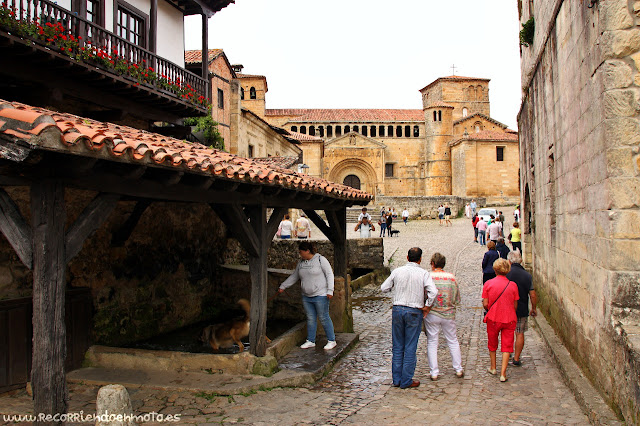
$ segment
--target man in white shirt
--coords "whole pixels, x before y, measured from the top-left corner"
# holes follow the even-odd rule
[[[488,239],[497,243],[498,238],[500,237],[501,227],[501,223],[498,221],[494,219],[492,223],[488,227],[487,229]]]
[[[407,221],[409,217],[409,214],[408,209],[405,208],[402,213],[402,218],[405,225],[407,224]]]
[[[371,231],[375,231],[375,229],[372,224],[367,217],[363,217],[361,223],[358,223],[355,229],[355,231],[360,231],[360,237],[362,238],[366,238],[370,237],[371,233]]]
[[[299,218],[297,219],[295,233],[298,239],[305,239],[310,238],[310,222],[306,217],[306,213],[301,213]]]
[[[423,318],[430,310],[438,291],[432,280],[429,272],[419,266],[421,262],[422,250],[415,246],[408,251],[407,264],[394,270],[381,287],[381,292],[387,292],[395,288],[393,300],[392,321],[392,370],[393,386],[403,388],[418,387],[420,382],[413,379],[416,363],[416,351]]]

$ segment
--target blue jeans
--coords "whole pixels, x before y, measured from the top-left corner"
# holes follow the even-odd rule
[[[329,298],[325,295],[312,297],[308,297],[303,295],[302,298],[307,320],[307,340],[311,342],[315,342],[316,336],[317,320],[319,319],[323,327],[328,340],[331,341],[335,341],[335,334],[333,325],[329,313]]]
[[[423,316],[423,312],[421,309],[404,306],[394,305],[392,311],[392,372],[393,384],[403,388],[409,387],[412,383],[416,365],[416,354],[418,341],[421,330]]]
[[[386,227],[386,223],[384,222],[383,221],[380,225],[380,237],[383,237],[385,233]]]
[[[479,230],[478,233],[479,243],[481,246],[486,244],[486,231],[483,231]]]

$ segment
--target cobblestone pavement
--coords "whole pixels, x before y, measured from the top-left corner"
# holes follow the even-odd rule
[[[441,372],[440,381],[430,382],[426,354],[426,339],[422,334],[418,348],[418,362],[415,378],[423,382],[419,388],[404,390],[391,387],[390,375],[391,357],[391,296],[381,294],[377,287],[368,287],[354,292],[354,327],[360,335],[360,344],[340,361],[329,375],[309,388],[278,388],[229,397],[193,393],[130,389],[134,409],[139,413],[182,414],[181,423],[196,424],[212,424],[231,423],[256,425],[339,424],[362,424],[385,425],[415,423],[420,424],[589,424],[588,419],[581,411],[570,391],[563,383],[559,373],[538,334],[531,328],[527,333],[522,367],[508,367],[509,382],[503,383],[486,372],[489,365],[485,327],[481,320],[481,281],[480,264],[484,250],[473,242],[471,226],[466,219],[456,219],[451,228],[440,227],[437,221],[416,221],[397,225],[401,232],[399,238],[385,238],[385,257],[392,269],[405,263],[408,249],[417,245],[423,249],[425,265],[433,252],[439,251],[447,257],[446,269],[456,274],[461,288],[462,304],[457,313],[458,335],[461,345],[465,376],[462,380],[455,377],[446,343],[442,338],[438,349]],[[97,388],[72,384],[70,412],[94,412]],[[20,393],[12,397],[0,399],[0,413],[4,405],[10,405],[13,413],[31,411],[29,398]]]

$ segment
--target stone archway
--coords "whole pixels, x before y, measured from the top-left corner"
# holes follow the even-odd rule
[[[329,172],[328,180],[336,182],[343,183],[348,176],[353,176],[359,180],[361,189],[371,194],[375,195],[377,192],[378,181],[376,173],[372,166],[363,160],[351,158],[352,159],[345,159],[334,166]],[[351,182],[355,181],[355,179],[350,178]]]
[[[355,189],[361,189],[361,182],[358,176],[352,174],[346,176],[343,182],[344,185],[349,186]]]

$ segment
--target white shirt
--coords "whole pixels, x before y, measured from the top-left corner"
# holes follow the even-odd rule
[[[279,235],[284,236],[291,236],[292,234],[293,225],[291,221],[287,220],[283,220],[280,224],[281,234]]]
[[[407,209],[405,209],[402,214],[403,219],[405,217],[409,217],[409,213]]]
[[[359,229],[360,233],[360,237],[365,238],[371,237],[370,236],[371,225],[370,223],[364,224],[365,223],[361,224]]]
[[[363,221],[361,220],[365,217],[367,217],[368,220],[371,221],[371,217],[369,213],[360,213],[359,217],[358,218],[358,222]]]
[[[421,268],[417,263],[410,262],[405,265],[394,270],[381,286],[381,292],[388,292],[395,287],[393,301],[393,305],[399,305],[422,309],[425,305],[425,288],[427,292],[427,297],[426,306],[431,306],[438,293],[438,291],[432,280],[431,275],[427,270]]]
[[[310,232],[310,224],[308,220],[304,217],[300,217],[296,222],[296,226],[297,236],[300,237],[308,237]]]

